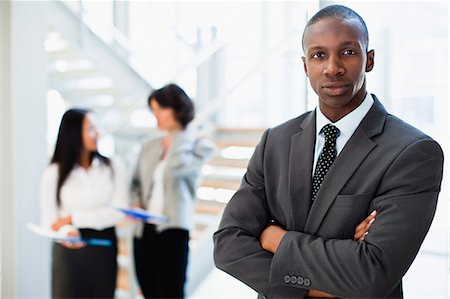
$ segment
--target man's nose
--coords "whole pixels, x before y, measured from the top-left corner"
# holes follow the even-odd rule
[[[342,63],[341,59],[335,56],[330,56],[324,69],[323,74],[329,77],[334,77],[343,75],[345,73],[345,69]]]

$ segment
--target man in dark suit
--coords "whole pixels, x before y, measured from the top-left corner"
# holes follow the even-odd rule
[[[360,16],[346,6],[333,5],[320,10],[307,24],[303,35],[304,69],[319,100],[318,108],[265,132],[250,162],[240,188],[226,207],[219,229],[214,236],[215,247],[214,256],[217,267],[227,272],[256,290],[261,298],[341,297],[346,298],[402,298],[402,278],[412,263],[431,224],[435,212],[442,176],[443,154],[439,145],[423,133],[388,113],[376,97],[367,92],[365,73],[372,70],[374,63],[374,50],[368,50],[367,27]],[[358,227],[365,237],[357,237],[354,229]],[[371,228],[363,219],[370,220]]]

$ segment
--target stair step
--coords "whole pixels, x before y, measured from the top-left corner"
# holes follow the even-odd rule
[[[60,81],[65,80],[81,79],[85,78],[96,77],[105,76],[105,74],[96,69],[92,68],[74,69],[68,69],[64,71],[57,70],[55,66],[50,66],[50,73],[49,71],[50,80],[56,80]]]
[[[120,96],[121,94],[119,90],[114,87],[110,87],[108,88],[86,89],[87,90],[81,89],[77,89],[69,90],[62,92],[60,91],[64,98],[67,98],[71,100],[79,98],[90,97],[104,95]]]
[[[199,200],[194,213],[199,214],[216,215],[221,214],[226,205],[227,204],[215,201],[203,200]],[[196,217],[196,220],[201,219],[199,215],[197,219]]]
[[[217,128],[216,133],[219,134],[248,134],[253,135],[251,134],[258,135],[262,135],[266,129],[264,128],[241,128],[223,127],[219,127],[221,128]]]
[[[65,47],[67,48],[63,48],[53,51],[48,51],[49,58],[52,60],[74,60],[78,59],[83,56],[82,52],[76,48],[70,47]]]
[[[208,162],[208,165],[217,166],[235,167],[238,168],[247,168],[249,161],[249,159],[233,159],[225,158],[220,156],[216,156]]]
[[[112,89],[115,93],[115,85],[113,81],[110,77],[104,76],[92,76],[90,77],[82,78],[66,79],[61,81],[55,82],[56,80],[52,82],[58,85],[58,89],[62,92],[74,90],[87,90],[108,89]]]
[[[231,189],[237,190],[240,186],[241,182],[239,181],[227,181],[222,179],[212,178],[206,178],[202,180],[201,186],[206,187],[216,188]]]
[[[216,130],[214,139],[218,146],[221,148],[232,146],[254,147],[258,144],[265,129],[261,128],[227,128],[221,127]]]
[[[259,138],[261,137],[252,137],[242,136],[244,137],[236,136],[216,136],[215,138],[214,136],[214,141],[219,148],[224,148],[232,146],[246,147],[250,147],[252,148],[256,147],[261,139]]]

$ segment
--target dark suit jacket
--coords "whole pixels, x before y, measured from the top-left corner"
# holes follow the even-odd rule
[[[258,292],[262,298],[303,298],[308,289],[315,289],[346,298],[403,298],[401,280],[413,261],[430,226],[435,212],[443,172],[443,154],[439,145],[428,136],[386,112],[375,96],[375,102],[332,165],[323,182],[316,199],[310,209],[312,167],[315,143],[315,112],[309,112],[265,132],[252,157],[240,188],[226,207],[219,229],[214,236],[215,247],[214,256],[217,267],[236,277]],[[260,234],[272,219],[288,231],[274,255],[261,248],[259,241]],[[353,241],[355,227],[375,209],[379,212],[364,241]]]

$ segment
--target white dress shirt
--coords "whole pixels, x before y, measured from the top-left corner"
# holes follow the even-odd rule
[[[362,103],[355,109],[336,122],[334,123],[327,118],[322,112],[318,106],[316,109],[316,139],[314,157],[314,162],[313,166],[312,175],[314,175],[314,173],[319,155],[322,151],[325,142],[325,138],[323,133],[320,134],[321,129],[327,124],[331,124],[335,126],[340,130],[340,134],[336,141],[336,145],[337,155],[339,155],[342,150],[372,106],[374,102],[371,94],[368,92]]]
[[[56,195],[56,189],[59,169],[56,163],[50,164],[45,170],[42,177],[41,184],[40,204],[41,208],[41,225],[46,228],[50,228],[54,222],[63,217],[72,216],[72,226],[64,226],[59,230],[63,232],[74,229],[83,228],[87,228],[101,230],[115,225],[123,219],[123,214],[110,206],[128,207],[128,178],[123,164],[118,160],[111,160],[111,168],[103,164],[96,158],[94,158],[90,167],[86,169],[78,165],[73,168],[60,190],[60,196],[61,202],[60,207],[57,206]]]

